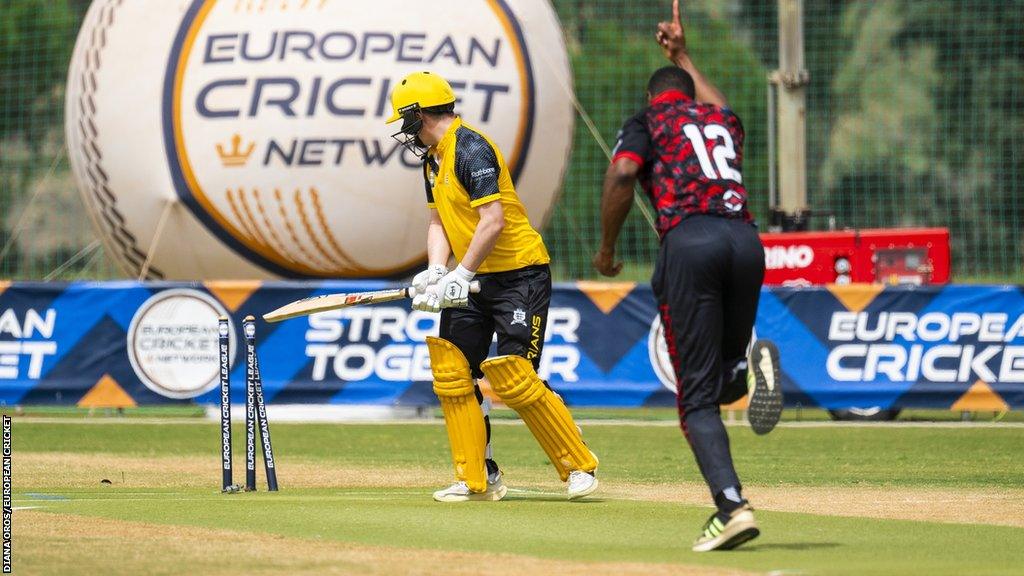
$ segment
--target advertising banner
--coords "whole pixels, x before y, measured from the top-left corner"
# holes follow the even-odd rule
[[[238,346],[242,319],[308,296],[384,288],[384,282],[324,282],[90,283],[0,283],[0,402],[6,405],[56,404],[89,407],[190,403],[211,404],[218,402],[218,316],[230,317],[232,382],[243,383],[244,369]],[[776,342],[780,348],[787,405],[811,407],[929,407],[992,411],[1024,406],[1024,291],[1015,287],[884,287],[855,285],[820,288],[764,288],[755,332]],[[267,400],[276,404],[342,404],[421,405],[435,403],[425,337],[437,334],[438,315],[410,310],[408,300],[325,312],[273,324],[257,321],[257,347]],[[546,332],[540,373],[569,405],[630,407],[675,404],[675,383],[651,289],[644,284],[580,282],[555,286]],[[234,386],[232,401],[242,402],[243,386]]]
[[[1020,287],[959,286],[885,287],[876,284],[820,288],[775,288],[763,291],[757,321],[758,335],[774,339],[780,346],[788,403],[831,408],[862,407],[925,407],[970,410],[1000,410],[1024,406],[1024,290]]]

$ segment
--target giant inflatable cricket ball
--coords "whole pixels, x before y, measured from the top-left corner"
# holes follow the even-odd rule
[[[462,117],[489,135],[502,150],[535,227],[542,226],[558,195],[572,140],[571,74],[559,24],[547,0],[198,0],[94,0],[79,33],[68,78],[66,132],[74,175],[108,251],[129,274],[171,279],[309,277],[380,277],[400,275],[424,261],[427,212],[419,160],[389,137],[398,127],[383,124],[390,111],[389,95],[396,82],[412,71],[431,70],[451,80]]]

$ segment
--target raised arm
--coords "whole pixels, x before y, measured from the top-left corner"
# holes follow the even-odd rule
[[[657,27],[656,38],[667,58],[677,66],[683,69],[691,75],[694,81],[697,101],[723,107],[728,105],[724,94],[703,75],[692,60],[687,49],[684,29],[681,23],[678,0],[673,0],[673,12],[671,21],[659,23]]]

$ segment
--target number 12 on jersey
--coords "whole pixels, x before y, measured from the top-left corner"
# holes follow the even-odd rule
[[[709,124],[704,127],[703,133],[697,124],[688,124],[683,127],[684,133],[691,142],[704,174],[709,180],[732,180],[742,184],[742,176],[740,172],[729,165],[729,160],[735,160],[736,154],[733,139],[727,128],[719,124]],[[718,142],[719,138],[723,141],[712,149],[714,164],[708,154],[707,141],[713,141]]]

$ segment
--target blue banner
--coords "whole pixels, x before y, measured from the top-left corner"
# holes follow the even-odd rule
[[[764,288],[756,326],[757,336],[775,340],[781,350],[786,404],[835,408],[879,406],[995,410],[1024,406],[1024,293],[1016,287],[917,287],[850,286],[821,288]],[[4,404],[58,404],[91,407],[217,402],[217,317],[227,315],[238,342],[242,319],[308,296],[377,289],[387,285],[380,282],[237,282],[169,283],[105,282],[101,283],[0,283],[0,401]],[[438,316],[411,310],[407,301],[333,311],[273,324],[257,322],[257,342],[265,393],[270,403],[417,405],[434,403],[425,337],[436,334]],[[651,289],[643,284],[583,282],[555,285],[540,372],[571,406],[637,406],[674,405],[674,381]],[[244,367],[238,347],[232,350],[233,401],[243,402]]]
[[[763,290],[757,321],[758,335],[771,338],[780,345],[788,403],[831,408],[862,407],[923,407],[971,410],[1000,410],[1024,406],[1024,291],[1019,287],[956,286],[892,287],[859,285],[822,288],[776,288]]]

